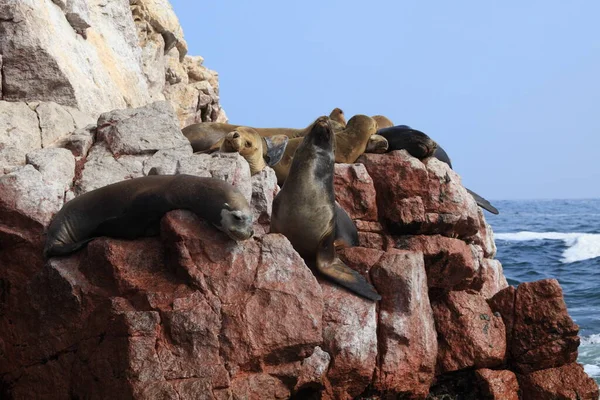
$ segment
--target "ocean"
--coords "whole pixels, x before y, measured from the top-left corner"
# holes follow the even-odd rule
[[[570,315],[580,327],[581,346],[579,348],[578,362],[584,365],[585,371],[600,384],[600,198],[589,200],[542,200],[492,201],[501,213],[496,216],[485,212],[486,219],[494,231],[497,248],[497,258],[502,264],[509,284],[515,286],[522,282],[532,281],[548,278],[556,278],[561,284]]]

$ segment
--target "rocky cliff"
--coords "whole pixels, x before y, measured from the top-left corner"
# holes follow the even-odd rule
[[[436,159],[417,160],[403,151],[382,155],[366,154],[354,165],[336,164],[335,178],[336,198],[359,227],[360,246],[341,251],[344,261],[372,281],[383,299],[374,304],[314,275],[282,235],[268,233],[272,201],[279,188],[271,168],[251,177],[247,161],[236,155],[195,155],[178,128],[192,121],[224,119],[218,103],[216,75],[202,67],[200,59],[186,56],[186,44],[168,1],[0,0],[0,48],[2,68],[0,175],[0,398],[29,399],[156,399],[413,398],[532,399],[598,399],[598,388],[577,363],[578,329],[568,315],[560,287],[554,279],[508,287],[496,255],[492,231],[456,173]],[[97,239],[72,256],[43,260],[44,229],[65,201],[106,184],[147,174],[153,167],[161,174],[185,173],[224,179],[240,189],[254,208],[256,236],[238,244],[187,211],[172,211],[162,219],[160,236],[135,240]]]

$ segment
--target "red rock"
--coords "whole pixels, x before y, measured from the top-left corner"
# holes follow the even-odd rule
[[[519,400],[519,387],[516,375],[512,372],[507,370],[500,370],[480,369],[475,372],[478,382],[482,400]]]
[[[358,231],[365,232],[385,233],[385,230],[382,225],[378,222],[359,220],[354,220],[356,226],[358,230]]]
[[[303,360],[299,369],[297,380],[294,390],[296,393],[300,390],[311,388],[317,390],[324,387],[324,383],[331,359],[330,355],[317,346],[311,356]]]
[[[377,216],[376,193],[373,185],[373,181],[362,164],[335,164],[334,185],[336,199],[339,204],[349,214],[352,219],[359,219],[369,221],[377,221]]]
[[[501,290],[488,300],[490,307],[494,313],[499,313],[501,316],[505,325],[505,329],[507,338],[507,356],[510,357],[514,320],[514,307],[516,292],[516,288],[509,286]]]
[[[440,234],[452,237],[467,238],[475,236],[481,228],[478,206],[462,185],[459,176],[446,165],[434,158],[427,159],[424,163],[409,155],[405,150],[381,154],[364,154],[357,161],[363,163],[373,180],[377,195],[377,206],[379,214],[389,225],[393,233],[406,234]]]
[[[484,298],[489,299],[501,290],[506,288],[508,285],[506,278],[503,273],[503,269],[501,264],[498,260],[485,258],[480,261],[480,266],[478,274],[474,281],[474,285],[470,287],[479,292]]]
[[[286,385],[278,379],[267,374],[248,374],[250,375],[241,376],[233,380],[231,386],[231,390],[234,400],[254,400],[287,399],[290,397],[290,392]]]
[[[571,363],[559,367],[541,370],[536,371],[526,375],[517,375],[522,393],[522,400],[598,400],[599,396],[599,389],[597,383],[587,375],[580,364],[575,363]]]
[[[526,373],[542,369],[556,367],[574,362],[577,358],[577,351],[580,341],[578,335],[579,328],[573,321],[569,315],[559,283],[554,279],[547,279],[529,283],[523,283],[518,286],[515,299],[513,332],[510,347],[512,361],[519,372]]]
[[[426,398],[434,377],[437,352],[437,337],[427,289],[427,281],[422,254],[413,252],[393,250],[384,254],[373,268],[371,272],[374,284],[383,298],[379,303],[379,319],[378,342],[379,350],[378,361],[374,379],[374,388],[389,395],[401,395],[407,398]]]
[[[457,288],[468,286],[477,275],[479,267],[479,255],[474,246],[466,244],[463,240],[449,238],[438,235],[429,236],[423,235],[416,236],[401,236],[397,237],[394,246],[398,249],[421,252],[424,254],[425,265],[429,287],[442,288]]]
[[[327,376],[331,384],[331,397],[337,399],[351,399],[362,393],[371,381],[375,367],[377,352],[377,318],[375,302],[364,299],[335,284],[325,281],[321,281],[324,302],[323,319],[323,350],[330,354],[331,361]]]
[[[438,355],[437,360],[439,372],[443,373],[468,368],[487,368],[501,365],[504,359],[506,351],[506,336],[504,324],[501,317],[494,314],[483,297],[476,293],[466,291],[441,293],[432,299],[432,306],[435,323],[438,334]]]

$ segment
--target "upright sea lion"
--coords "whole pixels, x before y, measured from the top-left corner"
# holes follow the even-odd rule
[[[69,254],[81,248],[94,237],[105,236],[130,239],[142,236],[151,236],[159,233],[160,220],[166,212],[177,209],[187,209],[209,222],[235,240],[246,240],[252,236],[253,213],[243,195],[235,188],[228,183],[219,179],[199,177],[190,175],[152,175],[119,182],[83,194],[66,203],[54,217],[48,229],[44,253],[47,257]]]
[[[263,170],[266,165],[273,166],[279,162],[283,155],[289,139],[284,135],[277,135],[270,137],[261,137],[254,129],[247,127],[240,127],[228,133],[225,137],[213,145],[207,152],[210,152],[218,150],[222,152],[237,152],[244,157],[249,164],[251,173],[253,175]]]
[[[377,122],[378,128],[379,129],[381,129],[394,126],[393,122],[388,118],[382,115],[376,115],[371,117]]]
[[[330,119],[338,123],[343,127],[346,127],[347,122],[346,121],[344,113],[340,108],[334,108],[331,112],[329,116]]]
[[[333,182],[334,164],[333,146],[334,142],[334,134],[327,117],[321,117],[313,123],[309,132],[297,149],[286,182],[274,200],[271,222],[271,232],[284,234],[309,266],[314,267],[326,277],[360,295],[373,300],[379,300],[381,297],[364,277],[344,264],[335,253],[335,245],[347,240],[341,230],[347,229],[343,220],[338,223],[338,215],[344,210],[336,211]]]
[[[354,115],[348,122],[346,128],[334,134],[335,138],[335,162],[340,163],[354,163],[358,157],[364,153],[370,140],[376,131],[376,124],[373,119],[365,115]],[[272,168],[275,170],[280,186],[286,180],[292,164],[295,152],[302,142],[304,138],[294,138],[289,141],[284,154],[280,162]],[[378,137],[379,140],[374,140],[376,150],[386,143],[383,138]]]
[[[376,133],[387,138],[389,145],[389,151],[405,149],[414,157],[421,159],[432,156],[447,164],[453,170],[450,158],[443,148],[431,139],[424,133],[413,129],[406,125],[399,125],[394,127],[377,130],[379,131]],[[470,193],[480,207],[494,214],[499,214],[499,212],[489,201],[467,188],[467,192]]]

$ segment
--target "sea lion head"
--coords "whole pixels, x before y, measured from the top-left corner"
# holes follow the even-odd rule
[[[263,138],[255,129],[248,127],[237,127],[234,131],[227,133],[219,150],[223,152],[237,152],[244,157],[249,164],[252,175],[262,171],[266,165],[272,166],[281,160],[289,139],[286,135],[278,135]]]
[[[340,108],[334,108],[331,112],[329,116],[330,119],[340,124],[344,127],[347,125],[344,113]]]
[[[352,117],[348,122],[346,129],[356,135],[369,137],[377,132],[377,122],[372,118],[368,116],[359,114]]]
[[[371,117],[376,121],[378,129],[394,126],[393,122],[388,118],[382,115],[376,115]]]
[[[365,153],[372,153],[381,154],[387,152],[389,144],[386,138],[380,135],[374,134],[369,138],[366,149],[365,148]]]
[[[214,225],[225,233],[231,238],[237,241],[240,241],[248,239],[253,236],[254,232],[253,227],[253,214],[245,199],[240,193],[239,197],[234,197],[226,203],[224,203],[220,213],[220,223]]]
[[[333,130],[328,117],[322,116],[317,119],[309,128],[309,131],[300,147],[306,147],[309,145],[313,145],[317,148],[327,151],[333,151],[334,141],[334,137]]]

